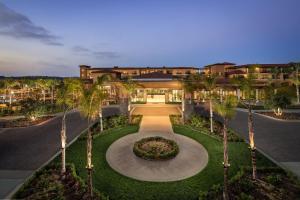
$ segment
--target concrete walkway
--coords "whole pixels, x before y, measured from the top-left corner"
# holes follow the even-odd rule
[[[169,118],[169,114],[178,114],[178,110],[176,108],[156,107],[152,108],[140,108],[133,114],[142,114],[143,118],[139,132],[135,134],[130,134],[114,142],[109,148],[106,153],[106,158],[110,166],[116,171],[125,176],[144,181],[161,182],[176,181],[185,179],[194,176],[205,168],[208,162],[208,154],[205,148],[200,144],[194,140],[185,136],[173,133]],[[175,141],[179,145],[180,151],[176,157],[172,159],[164,161],[150,161],[134,156],[133,149],[134,142],[145,137],[150,137],[152,136],[161,136]]]

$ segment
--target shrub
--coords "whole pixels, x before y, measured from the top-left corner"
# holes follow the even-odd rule
[[[152,137],[144,138],[136,142],[135,143],[133,149],[134,154],[137,156],[147,160],[165,160],[173,158],[179,153],[179,148],[177,144],[172,140],[170,140],[157,136],[156,137]],[[170,147],[170,149],[161,149],[160,147],[156,147],[154,146],[150,149],[146,149],[141,147],[148,142],[162,142],[169,145]]]

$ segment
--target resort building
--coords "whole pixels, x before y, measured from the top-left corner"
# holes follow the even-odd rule
[[[184,92],[182,81],[189,76],[198,73],[205,76],[216,75],[217,77],[217,93],[221,99],[222,96],[230,94],[235,95],[239,98],[243,98],[243,95],[236,86],[230,82],[230,78],[239,77],[247,77],[251,68],[251,73],[254,74],[256,81],[256,87],[255,94],[257,101],[264,98],[264,87],[268,84],[273,81],[290,84],[289,80],[294,76],[295,71],[292,64],[258,64],[236,65],[235,63],[227,62],[217,63],[205,66],[203,68],[191,67],[118,67],[118,66],[107,68],[95,68],[85,65],[80,65],[80,78],[86,81],[86,83],[90,84],[96,81],[97,77],[101,76],[104,74],[109,74],[118,81],[122,82],[129,78],[136,82],[138,86],[131,98],[133,103],[181,103],[183,94],[186,99],[194,100],[196,102],[201,102],[205,101],[208,95],[208,91],[206,91],[204,85],[200,81],[199,85],[201,89],[190,94],[188,92]],[[122,95],[118,88],[111,85],[108,89],[111,95],[111,101],[117,101]]]

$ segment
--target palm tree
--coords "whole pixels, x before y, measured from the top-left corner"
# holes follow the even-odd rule
[[[297,100],[297,104],[299,104],[300,102],[299,88],[300,84],[299,75],[300,64],[298,63],[296,64],[294,64],[295,70],[295,74],[293,78],[291,80],[294,85],[295,85],[296,89]]]
[[[69,91],[69,86],[67,81],[63,81],[59,86],[59,90],[58,88],[57,95],[56,104],[62,107],[63,111],[62,123],[61,134],[61,139],[62,157],[62,163],[61,172],[64,178],[65,171],[66,173],[65,160],[66,154],[65,150],[66,142],[66,116],[68,112],[72,108],[73,104],[74,103]]]
[[[226,97],[222,103],[216,103],[214,107],[215,107],[216,112],[223,118],[223,153],[224,179],[224,183],[223,198],[224,200],[228,200],[228,169],[230,165],[229,166],[228,151],[227,131],[228,124],[228,120],[232,118],[235,114],[235,109],[237,105],[237,101],[235,97],[230,95]]]
[[[138,84],[129,77],[122,85],[125,90],[128,94],[128,120],[130,124],[131,120],[131,113],[130,115],[131,107],[131,99],[134,92],[139,85],[140,84]]]
[[[4,80],[5,94],[5,100],[6,98],[6,93],[8,93],[9,97],[9,104],[11,108],[12,102],[13,93],[12,89],[20,84],[19,83],[17,80],[10,79],[6,79]]]
[[[49,88],[50,86],[50,82],[48,80],[44,79],[38,79],[36,82],[37,87],[40,89],[43,95],[43,101],[45,104],[46,100],[46,92]]]
[[[210,120],[210,130],[212,134],[213,132],[213,101],[212,103],[213,99],[213,92],[216,87],[216,76],[212,75],[210,76],[208,76],[204,78],[204,85],[207,91],[208,89],[209,93],[209,104]]]
[[[68,78],[63,81],[66,81],[68,85],[68,89],[72,96],[72,97],[74,104],[73,103],[73,108],[75,107],[78,100],[78,96],[80,95],[82,88],[82,83],[80,79],[76,78]]]
[[[111,80],[111,76],[107,75],[102,75],[104,76],[98,77],[96,84],[95,82],[96,87],[95,88],[96,96],[95,101],[96,99],[98,104],[99,110],[98,115],[99,113],[99,118],[100,132],[104,131],[103,130],[103,120],[102,109],[103,101],[108,98],[108,93],[104,86],[107,82]]]
[[[249,68],[247,77],[233,79],[232,81],[244,94],[245,101],[239,101],[247,108],[248,112],[248,132],[250,148],[251,152],[252,168],[252,178],[256,180],[256,158],[254,134],[253,111],[252,113],[252,109],[253,103],[254,102],[256,101],[254,95],[253,97],[253,92],[255,89],[255,77],[254,72],[255,66],[253,66]]]
[[[84,115],[87,119],[87,131],[88,129],[87,136],[87,167],[86,165],[88,176],[88,195],[89,193],[91,200],[93,196],[92,185],[92,171],[93,167],[92,162],[92,137],[91,126],[91,122],[96,118],[99,111],[99,106],[97,98],[96,85],[93,85],[90,89],[86,89],[82,90],[82,93],[80,97],[79,105],[79,109],[82,115]]]
[[[47,81],[50,88],[51,98],[51,103],[53,106],[54,102],[55,88],[57,87],[60,82],[59,80],[55,79],[48,79]]]

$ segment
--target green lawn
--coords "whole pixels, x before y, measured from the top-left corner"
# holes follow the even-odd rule
[[[137,132],[138,128],[137,126],[130,126],[123,128],[115,129],[104,135],[102,135],[94,139],[93,146],[93,158],[94,170],[93,179],[94,187],[104,194],[109,195],[110,199],[115,200],[190,200],[197,199],[200,190],[208,190],[213,184],[222,183],[223,179],[223,168],[222,164],[223,156],[223,151],[221,142],[208,136],[192,130],[184,126],[175,126],[174,130],[176,133],[184,135],[194,139],[202,144],[207,149],[209,156],[209,161],[207,167],[200,173],[192,177],[182,181],[163,183],[144,182],[131,179],[123,176],[111,169],[106,161],[105,156],[106,151],[113,142],[119,138],[131,133]],[[248,146],[244,143],[239,142],[237,143],[229,143],[230,169],[230,176],[234,175],[241,166],[250,166],[250,156]],[[78,173],[82,178],[86,179],[86,171],[85,167],[86,157],[86,140],[78,140],[67,149],[67,162],[75,164]],[[257,160],[258,166],[272,166],[273,164],[261,155],[259,155]],[[55,162],[59,162],[59,158],[57,158]]]

